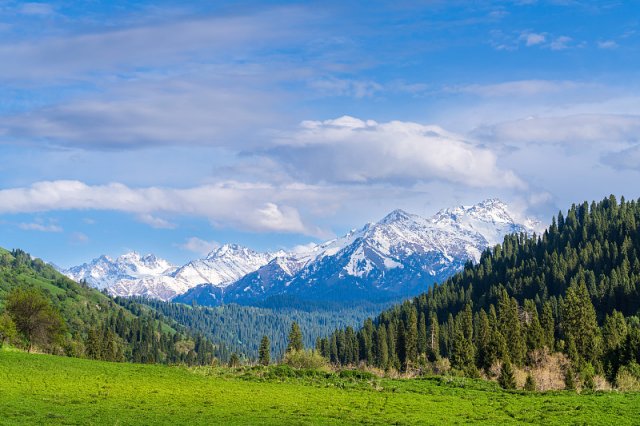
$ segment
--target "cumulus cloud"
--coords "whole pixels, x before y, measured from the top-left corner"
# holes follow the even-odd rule
[[[196,253],[200,255],[205,255],[209,253],[220,246],[219,242],[213,241],[208,241],[195,237],[190,237],[183,243],[178,245],[179,248]]]
[[[510,143],[540,143],[563,144],[576,144],[606,142],[623,142],[628,143],[640,140],[640,116],[634,115],[592,114],[577,114],[579,115],[548,117],[533,117],[486,126],[477,129],[472,133],[480,139]]]
[[[262,232],[291,232],[312,235],[323,235],[322,231],[304,224],[298,209],[287,203],[299,202],[303,204],[312,204],[315,196],[305,185],[293,185],[277,187],[267,184],[227,182],[180,189],[156,187],[134,188],[118,183],[91,186],[79,181],[60,181],[37,182],[28,187],[0,190],[0,213],[19,213],[70,210],[107,210],[134,213],[139,219],[160,228],[169,223],[161,215],[181,215],[205,217],[218,226],[233,226],[241,229]]]
[[[354,183],[358,184],[382,182],[401,184],[412,184],[423,181],[440,180],[472,187],[496,187],[519,188],[526,186],[513,171],[501,169],[497,164],[497,159],[494,153],[457,135],[445,131],[439,127],[399,121],[380,123],[370,120],[366,121],[347,116],[324,121],[304,121],[299,131],[278,141],[279,146],[267,151],[267,155],[276,159],[296,178],[312,182]]]

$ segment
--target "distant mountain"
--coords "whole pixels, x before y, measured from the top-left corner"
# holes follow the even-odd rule
[[[441,210],[429,219],[400,210],[393,211],[377,223],[370,223],[341,237],[313,246],[306,251],[262,253],[233,244],[223,245],[205,257],[178,267],[153,255],[142,256],[134,252],[113,259],[102,256],[90,262],[62,272],[74,280],[85,280],[91,285],[117,296],[141,296],[156,299],[215,306],[224,303],[258,304],[280,297],[288,300],[339,301],[360,300],[381,301],[418,294],[435,281],[442,281],[461,269],[467,260],[477,262],[485,249],[501,242],[505,235],[516,232],[532,233],[541,230],[540,223],[527,219],[519,221],[504,203],[491,198],[473,206],[462,206]]]
[[[469,207],[463,206],[442,210],[429,219],[396,209],[377,223],[369,224],[342,237],[316,246],[303,253],[287,253],[275,257],[268,263],[221,290],[208,284],[197,286],[173,300],[188,303],[194,301],[206,305],[225,303],[257,304],[271,298],[285,296],[314,301],[385,300],[414,295],[425,290],[434,282],[444,280],[461,269],[468,260],[477,262],[485,249],[501,242],[505,235],[516,232],[532,233],[541,230],[540,222],[525,220],[520,224],[504,203],[496,199],[491,199]]]
[[[102,256],[88,263],[62,271],[67,276],[77,281],[84,280],[94,287],[107,290],[110,294],[118,296],[141,296],[163,300],[168,300],[200,284],[206,284],[218,290],[223,288],[249,273],[268,263],[277,254],[261,253],[236,245],[232,244],[222,246],[210,253],[203,259],[194,260],[179,268],[164,260],[151,255],[142,256],[134,252],[112,259],[107,256]]]
[[[117,282],[152,276],[157,276],[175,271],[177,268],[169,262],[163,259],[158,258],[151,254],[143,256],[136,252],[130,252],[113,259],[108,256],[104,255],[97,258],[87,263],[61,271],[70,278],[76,281],[80,281],[84,280],[95,288],[101,289],[111,289]]]

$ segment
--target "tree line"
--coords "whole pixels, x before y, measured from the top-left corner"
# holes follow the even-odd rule
[[[368,319],[358,331],[348,326],[316,341],[316,349],[333,363],[343,365],[363,363],[380,368],[406,370],[416,369],[446,357],[453,368],[469,376],[477,376],[482,372],[488,373],[492,365],[499,363],[506,367],[531,365],[542,350],[563,352],[572,362],[566,373],[569,387],[576,378],[589,385],[595,374],[602,374],[614,385],[620,369],[637,372],[640,359],[640,203],[610,196],[598,203],[573,205],[564,216],[561,211],[542,235],[508,235],[502,244],[484,252],[478,264],[467,263],[462,271],[440,285],[435,285],[426,293],[384,312],[374,320]]]

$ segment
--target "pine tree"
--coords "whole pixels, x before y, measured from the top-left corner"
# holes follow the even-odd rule
[[[429,358],[434,360],[440,357],[440,338],[439,325],[437,315],[435,311],[431,311],[429,315],[429,325],[427,339],[427,345],[429,352]]]
[[[303,342],[303,338],[302,333],[299,326],[297,322],[293,322],[290,331],[288,338],[288,344],[286,352],[297,351],[301,351],[304,347]]]
[[[541,322],[541,326],[543,330],[544,342],[545,346],[551,351],[553,351],[555,346],[555,321],[552,310],[551,303],[547,301],[543,306]]]
[[[268,336],[264,335],[261,340],[259,348],[259,363],[265,366],[268,366],[270,362],[270,352],[271,354],[270,345],[270,341]]]
[[[536,390],[536,383],[531,373],[529,373],[526,378],[526,380],[524,386],[524,390],[532,392]]]
[[[574,361],[579,362],[585,361],[593,363],[597,361],[601,351],[601,337],[596,318],[596,313],[585,284],[582,280],[577,286],[572,286],[567,290],[567,294],[564,305],[562,326],[567,339],[572,341],[575,345],[576,353]]]
[[[376,339],[376,365],[380,368],[388,369],[389,355],[387,337],[386,328],[384,324],[382,324],[377,328]]]
[[[407,329],[405,336],[405,356],[406,354],[405,363],[407,368],[414,364],[417,360],[418,351],[417,348],[418,332],[418,328],[417,317],[415,308],[412,308],[410,311],[408,320]]]
[[[428,350],[427,341],[427,331],[426,318],[423,312],[420,312],[418,323],[418,339],[417,344],[418,348],[418,355],[422,355],[426,354]]]
[[[510,363],[509,359],[503,360],[503,362],[498,380],[498,382],[503,389],[515,389],[516,387],[515,379],[511,363]]]

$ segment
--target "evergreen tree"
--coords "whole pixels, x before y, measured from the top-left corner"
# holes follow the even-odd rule
[[[271,351],[270,346],[270,342],[268,336],[264,335],[261,340],[259,350],[259,363],[266,366],[270,364],[270,355]]]
[[[503,389],[515,389],[516,387],[515,379],[512,366],[508,358],[503,362],[498,380],[498,382]]]
[[[376,365],[381,368],[388,369],[389,358],[389,354],[386,329],[385,324],[381,324],[377,329],[376,338]]]
[[[440,357],[440,336],[438,320],[437,314],[432,310],[429,315],[429,321],[428,336],[427,345],[429,353],[429,358],[434,360]]]
[[[303,340],[303,336],[298,323],[294,321],[292,325],[289,333],[288,340],[287,352],[294,351],[300,351],[304,349]]]
[[[524,390],[532,392],[536,390],[536,384],[534,379],[532,375],[529,373],[526,378],[526,380],[524,386]]]
[[[570,287],[567,291],[567,296],[564,303],[563,318],[563,327],[567,340],[571,340],[575,345],[576,353],[573,360],[576,362],[580,362],[584,361],[593,363],[597,361],[601,351],[601,339],[596,317],[596,313],[585,284],[583,280],[576,286]]]
[[[407,328],[404,341],[405,345],[405,352],[406,356],[405,363],[407,367],[411,366],[417,361],[418,351],[417,347],[418,335],[418,328],[417,317],[415,307],[410,310],[408,321]]]

